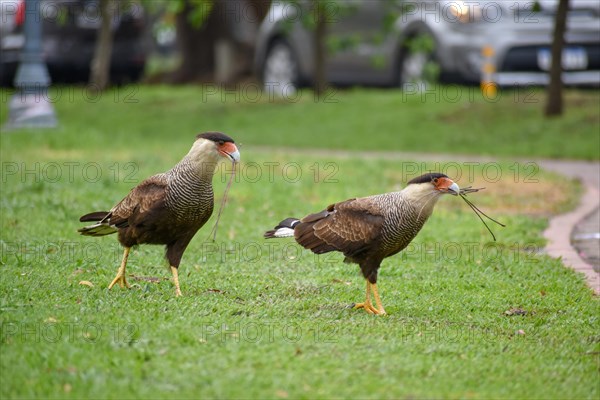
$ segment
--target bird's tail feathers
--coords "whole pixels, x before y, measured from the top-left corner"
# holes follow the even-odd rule
[[[102,236],[112,234],[117,232],[118,230],[116,227],[112,226],[107,223],[99,223],[84,227],[78,230],[79,233],[86,236]]]
[[[98,223],[84,227],[77,231],[83,235],[90,236],[101,236],[108,235],[114,233],[118,231],[117,227],[108,223],[112,212],[106,211],[99,211],[95,212],[89,213],[80,217],[80,222],[86,222],[93,221]]]
[[[98,212],[94,212],[86,214],[81,217],[80,218],[80,222],[97,221],[101,221],[105,219],[110,213],[111,212],[105,211],[96,211]]]
[[[86,226],[76,231],[85,236],[102,236],[109,235],[118,231],[117,228],[106,223],[100,223],[92,225]]]
[[[296,218],[287,218],[282,221],[273,229],[265,232],[264,237],[267,238],[273,238],[294,237],[294,229],[296,225],[301,221]]]

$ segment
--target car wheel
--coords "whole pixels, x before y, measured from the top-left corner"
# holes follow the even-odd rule
[[[439,66],[435,59],[435,42],[431,35],[423,33],[408,38],[403,44],[400,58],[399,69],[399,84],[402,89],[418,90],[421,91],[426,90],[428,86],[438,81],[440,73]]]
[[[263,79],[263,84],[266,91],[273,92],[278,95],[289,95],[295,93],[299,84],[299,67],[295,57],[291,48],[284,40],[276,40],[270,47],[265,60],[262,73]]]

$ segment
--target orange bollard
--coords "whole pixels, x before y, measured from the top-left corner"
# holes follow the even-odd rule
[[[497,84],[493,80],[493,75],[496,71],[496,68],[492,60],[492,58],[495,54],[494,50],[491,46],[487,45],[483,46],[481,52],[484,60],[483,60],[480,86],[482,94],[487,98],[495,98],[497,94]]]

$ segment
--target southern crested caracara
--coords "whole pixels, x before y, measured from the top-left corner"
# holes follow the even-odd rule
[[[378,271],[382,260],[403,250],[414,238],[432,213],[437,200],[444,194],[460,195],[460,187],[444,174],[438,173],[429,173],[411,180],[405,188],[401,191],[348,200],[330,205],[324,210],[318,213],[308,215],[302,219],[288,218],[279,223],[275,228],[264,233],[266,238],[275,238],[293,236],[299,244],[317,254],[338,251],[344,254],[346,262],[359,264],[363,275],[366,280],[366,297],[364,302],[355,304],[353,308],[362,308],[370,314],[385,314],[376,286]],[[377,308],[371,304],[371,291],[373,294]]]
[[[126,264],[131,247],[140,244],[166,244],[166,255],[173,277],[177,296],[181,295],[178,277],[178,268],[184,251],[195,234],[209,219],[213,211],[214,198],[212,184],[213,175],[220,157],[228,158],[235,162],[239,161],[240,155],[233,139],[223,133],[215,132],[208,132],[198,135],[191,149],[183,159],[169,171],[152,176],[133,188],[129,194],[109,211],[102,211],[86,214],[80,218],[80,222],[95,221],[95,224],[79,229],[81,235],[102,236],[118,232],[118,240],[124,247],[123,259],[116,276],[107,288],[111,289],[117,283],[122,287],[130,287],[126,279]]]

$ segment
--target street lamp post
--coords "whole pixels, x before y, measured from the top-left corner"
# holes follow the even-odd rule
[[[57,126],[57,120],[52,103],[49,101],[48,90],[51,82],[47,67],[42,57],[42,23],[40,11],[40,0],[26,0],[25,5],[25,18],[24,25],[25,43],[20,56],[20,61],[14,82],[16,90],[9,103],[9,118],[6,127],[10,129],[25,128],[49,128]]]

